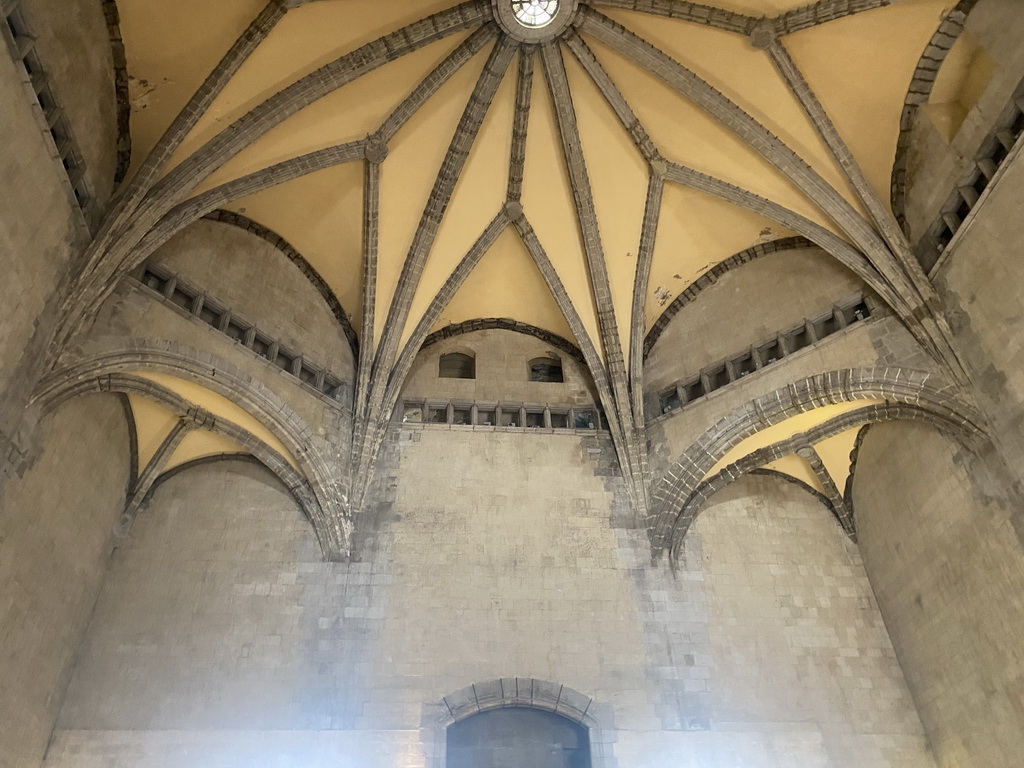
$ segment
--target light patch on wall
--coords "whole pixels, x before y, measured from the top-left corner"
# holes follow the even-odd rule
[[[150,372],[136,372],[137,375],[179,395],[191,403],[249,432],[280,454],[290,463],[297,468],[297,464],[292,454],[272,432],[248,412],[226,398],[200,385],[169,375]]]
[[[795,454],[791,454],[766,465],[764,468],[785,474],[807,485],[814,490],[824,494],[824,489],[816,474],[807,462]]]
[[[168,409],[140,395],[130,394],[128,396],[135,424],[137,437],[138,459],[140,471],[150,462],[164,440],[179,420],[178,416]]]
[[[824,406],[795,416],[761,431],[745,439],[725,454],[704,477],[711,477],[725,467],[757,450],[788,439],[797,434],[805,432],[836,417],[849,412],[870,406],[885,403],[880,399],[860,399],[852,401]]]
[[[168,470],[194,460],[226,454],[250,453],[229,438],[204,430],[192,430],[187,434],[166,463],[164,471]]]
[[[987,88],[996,67],[995,62],[977,40],[966,29],[957,39],[939,70],[928,103],[924,106],[924,110],[946,142],[952,141],[972,108],[976,105]]]
[[[814,446],[827,470],[841,493],[845,493],[845,486],[850,473],[850,455],[861,427],[855,427],[818,443]]]

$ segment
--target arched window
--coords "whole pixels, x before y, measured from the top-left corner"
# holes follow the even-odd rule
[[[475,358],[470,355],[458,352],[440,355],[439,366],[439,378],[445,378],[468,379],[475,379]]]
[[[522,707],[507,707],[485,711],[453,724],[447,728],[447,758],[445,768],[478,768],[482,766],[499,766],[510,768],[588,768],[592,766],[588,730],[581,725],[552,712]]]
[[[552,357],[542,357],[529,360],[529,381],[534,382],[543,382],[560,383],[564,382],[563,370],[561,362],[559,359]]]

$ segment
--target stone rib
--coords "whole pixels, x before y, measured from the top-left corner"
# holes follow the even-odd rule
[[[110,239],[110,245],[94,249],[91,268],[82,272],[78,287],[67,303],[68,309],[54,340],[54,349],[61,349],[86,316],[98,306],[109,292],[119,276],[116,269],[103,269],[106,264],[118,264],[156,222],[181,198],[229,160],[282,122],[315,101],[389,62],[462,30],[486,22],[490,10],[479,0],[470,1],[416,22],[364,46],[306,76],[276,94],[235,122],[172,171],[147,193],[132,216]]]
[[[366,141],[359,141],[336,146],[291,159],[216,187],[175,207],[162,218],[116,268],[121,275],[131,270],[182,229],[193,222],[232,201],[240,199],[312,173],[363,158]]]
[[[668,163],[666,170],[666,179],[733,203],[789,228],[797,232],[819,246],[860,277],[901,315],[907,312],[905,304],[860,252],[829,230],[779,204],[736,186],[674,163]]]
[[[928,372],[884,367],[839,370],[813,376],[758,398],[719,420],[673,462],[652,490],[652,501],[648,523],[655,552],[663,549],[671,539],[670,532],[682,506],[703,481],[716,462],[743,439],[798,414],[827,405],[874,397],[880,397],[898,404],[919,407],[940,416],[966,446],[984,437],[983,417],[976,409],[964,401],[957,386]]]
[[[649,180],[644,217],[640,240],[634,285],[631,324],[630,351],[630,385],[634,422],[639,425],[644,423],[643,403],[644,383],[644,333],[646,326],[646,311],[648,290],[664,189],[664,178],[652,175]]]
[[[359,446],[354,446],[353,464],[355,468],[353,492],[359,509],[372,479],[374,464],[387,429],[388,420],[396,404],[406,377],[425,338],[446,307],[462,285],[510,223],[506,213],[503,209],[489,224],[450,275],[433,299],[408,340],[392,369],[388,373],[385,384],[373,387],[366,417],[366,428]]]
[[[507,200],[517,202],[521,200],[526,158],[526,148],[532,99],[534,68],[533,54],[531,48],[523,47],[520,51],[520,64],[517,87],[516,102],[513,124],[512,150],[510,160]]]
[[[382,123],[376,134],[383,142],[388,143],[424,104],[489,42],[497,36],[497,28],[492,25],[486,25],[475,32],[446,57]]]
[[[116,535],[122,539],[130,534],[136,515],[170,457],[195,425],[183,418],[178,420],[164,439],[151,459],[132,486],[131,493],[117,525]]]
[[[578,223],[587,263],[607,370],[619,409],[628,409],[628,397],[626,393],[625,366],[595,204],[567,75],[559,48],[551,42],[540,47],[548,84],[554,103],[564,157],[572,188]]]
[[[770,21],[779,34],[790,34],[852,15],[890,5],[894,0],[819,0],[821,1],[782,13]]]
[[[593,10],[581,8],[581,29],[659,77],[671,87],[710,115],[743,140],[800,189],[802,193],[828,216],[866,253],[889,253],[879,236],[843,197],[789,147],[723,94],[666,54],[625,28]],[[898,286],[900,277],[883,261],[875,266],[889,280]]]
[[[756,18],[743,14],[726,11],[719,8],[678,0],[592,0],[589,4],[593,6],[608,7],[677,19],[744,35],[748,34],[758,22]]]
[[[92,267],[112,241],[112,233],[119,232],[126,217],[131,215],[140,200],[157,179],[171,157],[235,74],[282,19],[289,8],[284,0],[270,0],[263,10],[236,41],[169,126],[147,157],[139,170],[120,194],[112,209],[105,219],[86,256],[86,268]]]
[[[487,62],[468,101],[438,173],[394,291],[388,315],[374,364],[374,372],[379,375],[390,369],[398,349],[399,338],[405,326],[414,295],[431,249],[454,191],[490,106],[515,50],[515,45],[503,38],[498,41]]]
[[[361,349],[357,364],[357,373],[353,414],[353,446],[362,443],[366,428],[371,374],[375,348],[376,299],[380,214],[380,190],[381,168],[377,163],[366,162],[364,177],[363,244],[363,275],[362,286]]]

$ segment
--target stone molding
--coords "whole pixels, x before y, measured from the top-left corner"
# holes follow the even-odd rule
[[[438,704],[424,709],[424,728],[433,738],[433,744],[428,743],[428,765],[432,768],[444,768],[446,756],[446,731],[448,727],[478,714],[504,708],[531,708],[556,714],[588,729],[593,768],[615,768],[617,763],[612,755],[614,731],[609,708],[596,704],[592,698],[561,684],[534,679],[511,677],[477,683],[443,697]],[[603,717],[607,708],[610,717]]]
[[[669,467],[652,489],[648,526],[655,555],[669,547],[677,530],[689,523],[679,524],[681,511],[704,480],[707,473],[728,451],[746,438],[796,415],[822,406],[870,398],[882,398],[896,404],[908,405],[942,418],[950,429],[956,429],[961,442],[972,445],[985,439],[984,418],[977,409],[963,400],[959,388],[933,373],[889,367],[875,367],[838,370],[817,375],[788,385],[753,401],[722,418],[684,451]]]
[[[285,447],[294,459],[311,490],[321,523],[317,529],[325,556],[329,559],[340,559],[348,556],[351,525],[348,507],[347,478],[343,475],[340,462],[319,447],[323,442],[297,413],[266,386],[213,355],[196,351],[173,342],[135,342],[124,348],[98,354],[86,361],[56,370],[38,385],[32,401],[46,410],[68,397],[91,391],[101,391],[105,380],[129,372],[149,371],[168,374],[200,385],[229,399],[263,424]]]

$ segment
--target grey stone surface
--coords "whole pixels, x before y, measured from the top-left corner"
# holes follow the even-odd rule
[[[1013,530],[1010,508],[982,485],[986,469],[926,425],[886,424],[871,427],[861,446],[853,485],[854,503],[865,566],[936,757],[940,766],[969,765],[978,768],[1003,768],[1017,762],[1024,746],[1024,661],[1019,640],[1024,633],[1024,552]]]
[[[4,679],[0,689],[0,767],[22,768],[41,764],[72,669],[106,571],[115,524],[123,506],[129,479],[129,434],[122,406],[115,395],[97,395],[75,400],[40,425],[41,452],[22,477],[11,481],[4,490],[0,527],[0,675]]]

